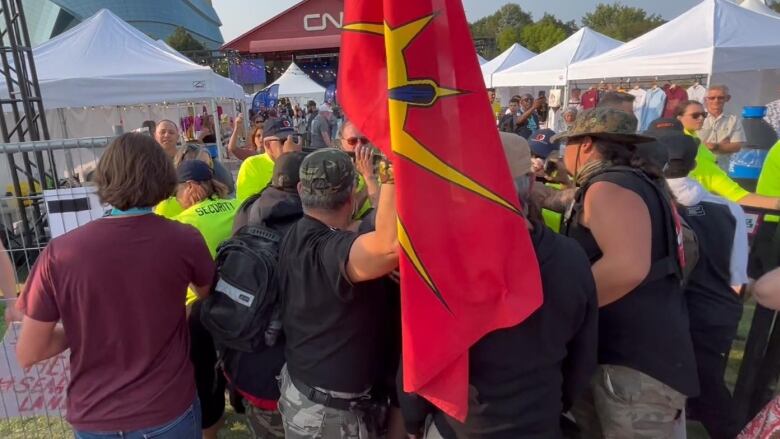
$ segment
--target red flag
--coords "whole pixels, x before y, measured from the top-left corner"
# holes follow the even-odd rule
[[[423,396],[449,415],[463,421],[468,413],[468,349],[488,332],[520,323],[542,305],[542,294],[538,267],[500,141],[464,13],[461,0],[346,0],[339,75],[339,99],[349,119],[393,160],[396,177],[401,257],[404,389]]]

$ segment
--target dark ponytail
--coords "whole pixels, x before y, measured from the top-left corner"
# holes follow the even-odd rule
[[[627,166],[641,170],[654,180],[663,179],[663,171],[657,165],[638,154],[637,147],[599,139],[595,141],[596,148],[605,160],[617,166]]]

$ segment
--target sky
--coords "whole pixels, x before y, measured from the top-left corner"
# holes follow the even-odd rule
[[[231,40],[281,12],[298,2],[297,0],[211,0],[223,24],[221,30],[226,43]],[[575,20],[579,23],[581,17],[587,12],[593,10],[598,3],[614,3],[615,0],[463,0],[469,21],[473,21],[494,12],[503,5],[510,2],[518,3],[524,10],[531,12],[534,18],[540,18],[546,12],[552,13],[564,21]],[[621,0],[622,4],[643,8],[649,12],[658,14],[667,20],[672,19],[699,2],[701,0]]]

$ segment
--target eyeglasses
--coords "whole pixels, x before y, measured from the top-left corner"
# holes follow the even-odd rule
[[[280,139],[276,138],[265,138],[264,140],[264,144],[266,148],[270,148],[270,144],[273,142],[278,142],[282,143],[282,141]]]
[[[707,96],[706,99],[712,101],[725,101],[727,97],[723,96]]]
[[[705,118],[706,118],[708,114],[705,112],[698,112],[696,113],[692,113],[688,115],[690,117],[694,119]]]
[[[256,125],[260,125],[264,123],[264,121],[260,119],[258,119],[254,121],[255,126]]]
[[[346,139],[345,138],[346,143],[351,146],[356,146],[359,141],[361,145],[366,145],[370,143],[369,139],[365,137],[351,137]]]

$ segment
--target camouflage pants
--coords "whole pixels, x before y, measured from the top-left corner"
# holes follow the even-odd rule
[[[681,414],[685,406],[686,397],[672,388],[645,374],[627,367],[608,365],[600,365],[587,391],[571,410],[582,433],[582,439],[666,439],[674,436],[675,421]]]
[[[283,439],[285,435],[280,413],[277,411],[264,410],[256,407],[249,403],[246,403],[245,414],[248,425],[252,435],[252,439],[271,439],[276,438]]]
[[[314,403],[304,396],[293,384],[286,367],[281,370],[280,381],[281,397],[279,401],[279,408],[282,418],[286,439],[375,439],[379,437],[368,413],[357,410],[339,410]],[[337,392],[326,392],[335,397],[345,399],[358,398],[366,394],[348,394]]]

